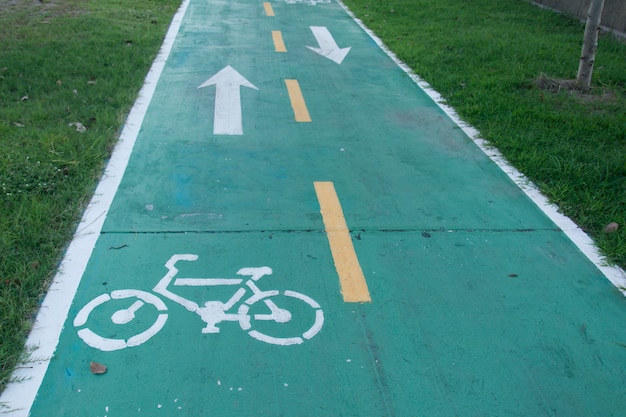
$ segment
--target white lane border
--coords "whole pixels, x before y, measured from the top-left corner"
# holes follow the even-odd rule
[[[559,212],[557,206],[551,204],[548,200],[530,180],[508,162],[501,153],[487,142],[474,127],[463,121],[453,108],[445,104],[445,99],[425,81],[416,74],[389,49],[375,33],[368,28],[341,0],[335,0],[346,12],[395,63],[436,103],[493,162],[497,164],[540,209],[560,228],[579,249],[605,276],[608,280],[626,295],[626,272],[619,267],[610,265],[600,253],[592,239],[569,218]]]
[[[30,334],[26,342],[26,348],[30,355],[30,360],[16,369],[12,376],[12,380],[0,397],[0,414],[6,413],[12,417],[27,417],[57,346],[64,323],[81,279],[101,231],[107,213],[123,176],[148,107],[151,101],[158,82],[179,30],[190,0],[184,0],[173,18],[161,48],[146,77],[142,88],[131,110],[103,175],[85,212],[40,308]]]

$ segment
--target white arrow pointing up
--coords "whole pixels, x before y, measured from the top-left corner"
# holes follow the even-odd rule
[[[243,135],[242,120],[242,116],[240,92],[240,87],[243,86],[259,90],[256,87],[229,65],[220,71],[196,88],[201,88],[216,85],[215,105],[214,116],[214,126],[213,133],[216,135]]]
[[[329,31],[326,27],[318,26],[312,26],[310,27],[320,47],[318,48],[307,46],[307,48],[339,64],[340,65],[352,47],[343,48],[339,48],[337,44]]]

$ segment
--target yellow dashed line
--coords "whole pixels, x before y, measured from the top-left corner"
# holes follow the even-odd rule
[[[295,119],[298,122],[310,122],[312,121],[308,112],[301,90],[299,84],[297,80],[287,79],[285,81],[288,91],[289,96],[294,113]]]
[[[336,191],[332,182],[313,182],[320,206],[327,236],[337,272],[339,276],[342,296],[345,302],[372,302],[367,284],[356,254]]]
[[[263,5],[267,16],[274,16],[274,12],[272,7],[270,3],[268,2],[264,2]]]
[[[274,43],[276,52],[287,52],[285,45],[283,40],[281,31],[272,31],[272,36]]]

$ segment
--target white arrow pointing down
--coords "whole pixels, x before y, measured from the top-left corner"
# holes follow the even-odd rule
[[[243,86],[259,90],[256,87],[229,65],[198,86],[197,89],[214,85],[216,86],[214,117],[214,126],[213,133],[216,135],[243,135],[242,120],[242,116],[240,92],[240,87]]]
[[[340,48],[337,44],[329,31],[326,27],[316,26],[311,26],[310,28],[320,47],[318,48],[307,46],[307,48],[326,58],[330,59],[340,65],[347,55],[351,48],[352,47]]]

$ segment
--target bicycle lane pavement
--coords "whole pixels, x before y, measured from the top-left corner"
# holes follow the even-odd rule
[[[622,297],[568,239],[336,3],[191,0],[142,125],[127,168],[74,299],[56,351],[31,410],[30,416],[226,415],[290,416],[619,415],[626,373],[623,328],[626,317]],[[92,361],[108,366],[106,374],[94,375],[89,368]]]

